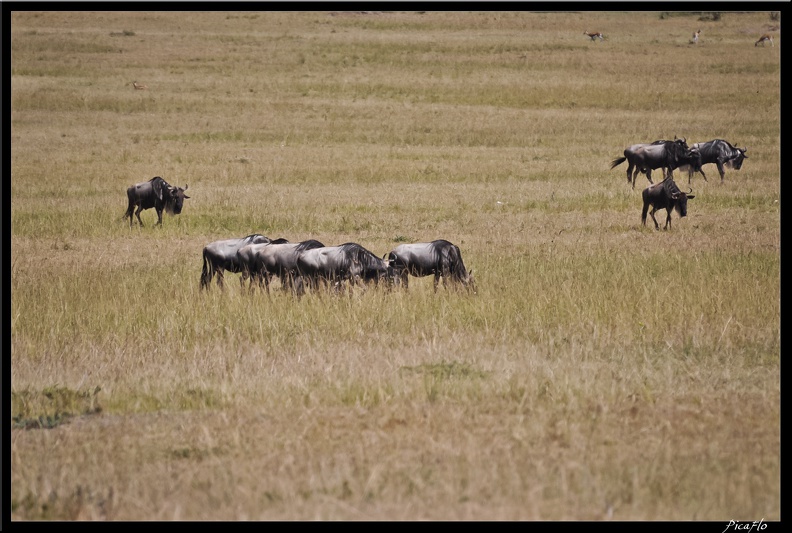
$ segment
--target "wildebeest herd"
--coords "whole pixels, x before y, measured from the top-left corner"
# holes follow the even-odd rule
[[[247,280],[250,290],[257,286],[268,291],[273,277],[278,277],[282,287],[301,297],[308,290],[316,291],[323,288],[337,292],[343,291],[346,283],[351,287],[362,284],[384,284],[389,288],[401,285],[407,290],[409,275],[420,277],[433,275],[435,292],[441,280],[444,286],[451,285],[475,292],[475,282],[472,271],[466,270],[459,247],[446,240],[399,245],[381,258],[358,243],[350,242],[335,246],[327,246],[314,239],[291,243],[284,238],[272,239],[260,234],[252,234],[242,238],[219,240],[206,245],[203,250],[203,264],[201,276],[201,289],[208,289],[214,279],[222,289],[225,271],[241,274],[240,283],[243,289]]]
[[[381,258],[359,244],[350,242],[335,246],[327,246],[314,239],[292,242],[282,238],[272,239],[260,234],[252,234],[245,237],[214,241],[204,247],[200,287],[207,290],[214,279],[222,288],[225,271],[239,274],[242,287],[248,282],[250,290],[257,286],[268,291],[273,277],[278,277],[282,287],[301,297],[307,290],[316,291],[322,288],[343,291],[345,285],[385,284],[389,288],[400,286],[407,290],[410,277],[434,276],[434,288],[436,292],[441,279],[444,286],[463,287],[475,293],[474,273],[465,267],[459,247],[445,239],[398,245]],[[716,164],[722,183],[725,176],[724,166],[740,170],[748,148],[737,148],[721,138],[688,146],[685,138],[672,140],[658,140],[651,143],[634,144],[626,148],[623,156],[611,161],[611,169],[627,161],[627,180],[634,190],[637,173],[645,173],[650,185],[642,191],[642,224],[646,225],[647,213],[651,216],[657,230],[659,226],[654,213],[665,208],[667,214],[664,229],[671,228],[671,211],[676,210],[681,218],[687,216],[687,201],[696,196],[681,191],[673,179],[673,170],[687,167],[689,186],[696,171],[706,178],[702,168],[704,164]],[[163,210],[175,215],[182,211],[187,189],[170,185],[160,176],[127,188],[128,206],[125,215],[132,228],[134,215],[142,227],[141,210],[155,208],[160,226]],[[663,180],[655,184],[651,177],[652,170],[663,171]]]
[[[624,150],[624,155],[611,161],[611,170],[627,160],[627,180],[634,190],[636,176],[640,172],[645,174],[650,184],[642,193],[643,205],[641,219],[645,226],[647,211],[652,207],[650,214],[658,230],[659,225],[653,213],[666,208],[667,216],[664,229],[671,228],[671,211],[676,210],[681,218],[687,216],[687,200],[696,197],[692,194],[692,187],[688,193],[681,192],[673,179],[673,170],[687,167],[690,186],[694,172],[699,172],[707,180],[702,168],[706,164],[716,164],[722,183],[725,176],[724,165],[739,170],[747,156],[747,148],[738,148],[723,139],[717,139],[688,146],[686,140],[676,138],[672,141],[668,140],[658,140],[651,143],[631,145]],[[661,169],[664,175],[663,181],[655,185],[651,178],[651,171]]]

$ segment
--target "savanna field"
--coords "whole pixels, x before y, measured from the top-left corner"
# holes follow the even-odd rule
[[[10,20],[10,217],[10,393],[10,520],[46,520],[323,520],[716,521],[780,521],[780,118],[781,22],[778,12],[143,12],[3,12]],[[369,286],[343,292],[313,291],[298,299],[274,281],[270,293],[240,288],[239,274],[225,274],[225,288],[200,289],[202,250],[209,242],[255,234],[292,241],[357,242],[381,257],[399,244],[446,239],[457,245],[478,286],[475,294],[432,285],[432,278],[411,278],[408,291]],[[674,171],[679,188],[694,195],[685,218],[673,212],[671,229],[640,223],[644,174],[630,187],[625,165],[609,168],[629,145],[678,137],[691,144],[720,138],[748,151],[742,169],[727,168],[722,183],[714,163],[702,167],[707,177]],[[142,211],[143,228],[124,219],[128,186],[160,176],[189,195],[179,216]],[[766,32],[774,43],[754,44]],[[594,41],[583,30],[604,34]]]

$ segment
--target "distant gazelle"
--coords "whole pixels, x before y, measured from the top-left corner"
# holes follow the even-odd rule
[[[773,45],[774,47],[773,39],[772,35],[768,34],[764,34],[755,42],[755,46],[759,46],[757,45],[761,43],[764,46],[766,42],[770,42],[772,47]]]
[[[143,90],[148,89],[147,85],[141,84],[135,81],[133,81],[132,84],[135,90]]]
[[[603,38],[604,38],[602,33],[600,32],[594,32],[584,31],[583,34],[586,35],[591,38],[592,41],[595,41],[598,37],[602,42]]]
[[[696,32],[695,31],[690,42],[692,44],[697,44],[699,40],[699,38],[701,31],[699,28]]]

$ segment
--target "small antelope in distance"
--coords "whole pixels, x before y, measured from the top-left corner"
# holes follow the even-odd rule
[[[690,42],[692,44],[697,44],[699,40],[699,38],[701,31],[699,28],[696,32],[694,32],[693,36]]]
[[[594,41],[598,38],[602,41],[604,37],[602,33],[600,32],[594,32],[584,31],[583,34],[586,35],[591,38],[592,41]]]
[[[774,46],[772,35],[768,34],[764,34],[755,42],[755,46],[756,46],[760,43],[764,46],[766,42],[770,42],[772,47],[773,46]]]
[[[139,84],[138,82],[134,81],[132,83],[134,89],[139,90],[144,90],[148,89],[147,85],[143,84]]]

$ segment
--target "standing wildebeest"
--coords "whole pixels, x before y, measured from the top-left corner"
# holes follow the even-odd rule
[[[299,278],[297,284],[297,292],[300,296],[304,291],[304,285],[307,284],[311,289],[316,290],[321,282],[338,290],[342,288],[344,281],[349,281],[350,285],[354,285],[359,281],[379,283],[379,281],[387,278],[390,272],[387,262],[377,256],[357,243],[346,243],[338,246],[312,248],[300,252],[297,257],[297,271]]]
[[[183,192],[188,188],[186,184],[184,188],[171,186],[161,177],[157,176],[148,181],[139,183],[127,189],[128,207],[123,219],[129,218],[131,228],[133,224],[133,210],[137,205],[137,209],[134,213],[142,228],[143,224],[139,214],[144,209],[155,208],[158,218],[157,225],[162,225],[162,215],[163,209],[174,215],[181,214],[184,200],[191,198]]]
[[[243,247],[249,244],[266,243],[273,242],[268,237],[258,234],[252,234],[242,238],[215,241],[205,246],[203,250],[203,265],[201,277],[201,288],[209,288],[212,279],[216,274],[218,286],[223,287],[224,270],[234,273],[241,273],[241,267],[237,252]],[[244,287],[244,279],[240,282]]]
[[[261,288],[262,282],[266,287],[268,293],[272,275],[278,276],[284,288],[294,288],[293,282],[297,272],[297,258],[302,251],[310,249],[324,247],[323,243],[313,239],[295,243],[290,243],[284,239],[279,239],[267,244],[255,244],[247,245],[239,250],[240,262],[244,265],[247,261],[247,267],[250,277],[250,287],[256,281]]]
[[[434,289],[436,292],[441,276],[445,287],[447,280],[461,285],[475,293],[475,282],[472,269],[469,273],[462,260],[460,249],[455,245],[446,240],[437,240],[430,242],[403,244],[399,245],[388,254],[388,262],[393,271],[393,276],[403,284],[408,289],[408,276],[422,277],[434,274]]]
[[[687,216],[687,203],[688,199],[694,199],[694,195],[683,193],[677,186],[672,178],[667,178],[662,182],[651,185],[642,191],[643,205],[641,219],[643,225],[646,225],[646,217],[649,206],[652,206],[651,216],[657,229],[659,230],[659,225],[655,217],[655,212],[661,209],[667,209],[667,217],[664,229],[668,229],[671,225],[671,211],[675,208],[681,217]]]
[[[715,163],[723,183],[725,174],[724,165],[739,170],[743,163],[744,159],[748,157],[746,154],[747,148],[737,148],[726,141],[721,139],[714,139],[714,140],[702,143],[694,143],[691,148],[698,150],[700,157],[698,161],[688,166],[689,180],[690,185],[692,176],[696,171],[700,172],[707,182],[707,178],[702,169],[703,164]]]
[[[635,180],[639,172],[645,173],[649,182],[653,183],[651,176],[651,171],[660,168],[666,169],[665,177],[672,177],[674,169],[689,163],[689,148],[685,139],[676,139],[672,141],[666,140],[659,140],[649,144],[634,144],[624,150],[624,156],[614,159],[611,164],[612,169],[624,162],[628,161],[627,180],[635,188]]]

